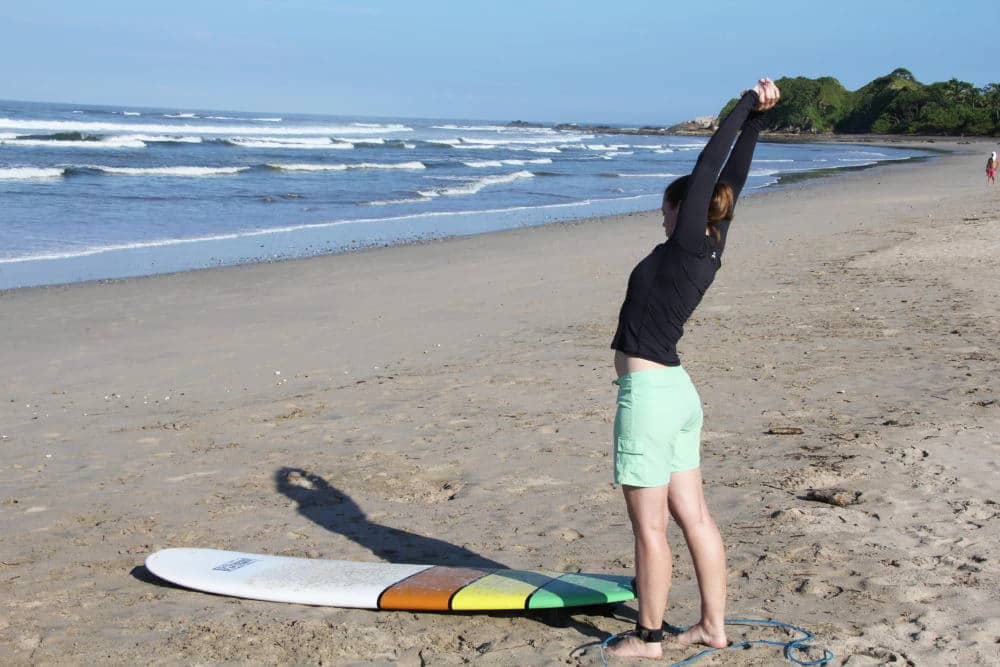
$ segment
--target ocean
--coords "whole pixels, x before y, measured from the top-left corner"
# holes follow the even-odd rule
[[[663,188],[671,179],[690,172],[706,138],[604,134],[507,125],[505,121],[474,121],[206,111],[0,101],[0,289],[156,274],[239,263],[269,261],[658,208]],[[784,174],[862,166],[925,155],[915,150],[840,144],[764,144],[757,149],[746,192],[775,185]]]

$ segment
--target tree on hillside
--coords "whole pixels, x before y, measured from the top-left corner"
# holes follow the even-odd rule
[[[984,104],[994,125],[1000,130],[1000,83],[990,83],[982,88]]]
[[[869,130],[874,133],[883,134],[906,133],[914,126],[919,117],[920,111],[926,104],[929,98],[928,93],[922,89],[911,89],[901,91],[885,104],[878,116],[869,123]]]
[[[873,126],[877,124],[884,128],[890,127],[899,128],[892,118],[895,112],[888,110],[897,97],[923,88],[910,71],[903,68],[898,68],[886,76],[877,78],[857,91],[853,95],[853,107],[836,122],[836,130],[840,132],[861,133],[874,131]],[[917,100],[912,94],[907,96],[909,104],[916,104]],[[880,131],[901,131],[897,130],[876,130]]]
[[[874,80],[852,93],[831,77],[811,79],[805,77],[783,78],[776,81],[783,92],[781,103],[767,114],[768,129],[774,131],[819,133],[824,132],[898,134],[943,134],[1000,135],[1000,84],[991,83],[978,90],[973,84],[956,79],[924,85],[906,68],[897,68],[887,75]],[[732,99],[720,112],[720,116],[729,112],[737,101]]]
[[[851,95],[836,78],[830,77],[811,79],[804,77],[785,78],[777,79],[776,83],[782,91],[783,102],[768,114],[769,128],[778,131],[818,133],[831,131],[836,120],[850,107]],[[734,99],[729,101],[720,113],[720,117],[728,113],[735,105],[738,100]]]
[[[942,84],[942,91],[944,96],[947,101],[954,104],[975,106],[978,96],[978,92],[975,87],[970,83],[953,78]]]

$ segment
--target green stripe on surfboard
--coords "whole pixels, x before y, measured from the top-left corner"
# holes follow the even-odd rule
[[[551,582],[533,593],[527,603],[527,609],[540,609],[622,602],[634,599],[635,595],[631,583],[631,577],[618,575],[566,574]]]

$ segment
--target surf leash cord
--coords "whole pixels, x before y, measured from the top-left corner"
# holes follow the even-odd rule
[[[739,648],[748,648],[754,645],[766,645],[782,647],[785,659],[794,664],[803,667],[820,667],[826,665],[834,659],[835,653],[822,646],[823,657],[812,660],[800,659],[793,654],[797,651],[806,653],[814,648],[807,643],[816,637],[813,633],[800,627],[778,621],[762,619],[730,618],[724,621],[728,625],[766,626],[784,628],[803,635],[786,642],[768,639],[756,639],[734,642],[723,648],[708,648],[678,662],[672,663],[667,667],[681,667],[692,664],[698,660],[716,652]],[[608,637],[600,645],[601,659],[604,667],[610,667],[605,651],[606,646],[617,640],[635,634],[634,629]],[[672,633],[678,634],[688,629],[666,623],[666,628]]]

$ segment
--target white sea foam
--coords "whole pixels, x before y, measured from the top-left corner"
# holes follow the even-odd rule
[[[637,195],[613,198],[599,198],[554,204],[535,206],[518,206],[505,208],[443,212],[429,212],[377,218],[363,218],[304,224],[234,233],[221,234],[181,239],[164,239],[95,247],[83,249],[8,258],[0,258],[0,264],[55,260],[94,255],[109,252],[181,245],[296,232],[301,230],[330,228],[345,225],[398,221],[439,217],[448,217],[507,213],[522,210],[537,210],[588,206],[597,202],[624,201],[648,198],[660,198],[659,194],[652,195]],[[426,197],[412,201],[427,201]]]
[[[553,162],[550,158],[539,158],[535,159],[527,159],[523,160],[517,159],[489,160],[467,161],[462,163],[469,167],[475,168],[496,167],[500,167],[504,165],[517,166],[522,166],[528,164],[549,164]]]
[[[848,150],[843,152],[846,154],[860,155],[872,157],[887,157],[887,154],[881,152],[866,150]]]
[[[335,142],[328,138],[324,137],[297,138],[287,137],[265,137],[256,138],[233,137],[227,140],[234,145],[249,148],[310,149],[336,149],[341,150],[354,149],[354,144],[347,142]]]
[[[508,164],[515,164],[519,163],[523,164],[524,161],[506,160],[508,161],[498,160],[481,160],[479,161],[467,161],[463,162],[464,165],[469,167],[476,168],[497,167],[501,167],[505,162]]]
[[[293,137],[271,136],[254,137],[250,138],[236,136],[229,139],[230,143],[240,143],[251,144],[263,142],[275,142],[294,145],[311,146],[328,146],[332,143],[350,143],[343,140],[334,140],[327,137]]]
[[[48,179],[61,177],[64,173],[64,168],[46,168],[24,167],[5,167],[0,169],[0,180]]]
[[[260,117],[258,118],[252,118],[252,120],[264,122],[282,122],[284,118],[278,117]]]
[[[463,136],[458,138],[459,142],[465,144],[479,144],[491,146],[500,147],[511,145],[540,145],[558,143],[570,143],[580,141],[586,138],[590,138],[594,135],[582,135],[578,137],[557,136],[553,137],[517,138],[489,139],[485,138]]]
[[[139,134],[137,135],[118,135],[116,139],[127,141],[150,142],[183,143],[202,143],[202,138],[198,136],[155,135],[149,135]]]
[[[285,171],[310,171],[314,172],[333,171],[343,171],[347,169],[347,164],[321,164],[299,163],[267,163],[267,167],[274,169]]]
[[[141,140],[124,137],[107,137],[97,141],[61,140],[0,138],[0,144],[15,146],[37,146],[67,148],[102,149],[133,148],[145,148],[146,144]]]
[[[133,167],[115,167],[99,165],[87,165],[87,168],[97,170],[105,173],[117,175],[132,175],[195,177],[222,175],[230,175],[249,170],[248,166],[234,167],[179,166],[165,167],[149,167],[145,168]]]
[[[415,144],[405,143],[403,145],[404,148],[409,149],[415,149],[416,147],[416,145]]]
[[[127,116],[138,116],[143,115],[139,112],[128,111],[124,111],[123,110],[122,115]]]
[[[207,125],[172,123],[127,123],[51,120],[24,120],[4,117],[0,117],[0,128],[14,130],[64,132],[102,133],[115,132],[161,134],[192,134],[216,136],[221,135],[329,135],[374,134],[404,132],[411,132],[412,128],[399,124],[373,124],[364,126],[346,125],[327,125],[268,127],[253,125],[231,125],[217,124]]]
[[[162,114],[168,118],[197,118],[198,116],[193,113],[180,113],[176,114]]]
[[[363,205],[372,206],[383,206],[396,204],[415,203],[431,201],[432,197],[419,196],[421,197],[415,197],[375,201],[367,202]]]
[[[666,154],[676,152],[672,149],[668,148],[663,148],[665,149],[660,149],[654,150],[654,153],[659,154]]]
[[[457,138],[444,138],[428,139],[427,142],[459,149],[469,149],[490,150],[497,149],[520,150],[532,150],[538,152],[556,153],[560,152],[558,148],[548,144],[563,143],[567,141],[580,141],[586,137],[574,138],[558,137],[554,138],[484,139],[473,137],[459,137]],[[572,144],[568,147],[576,148],[583,146],[580,144]]]
[[[370,163],[336,164],[298,163],[268,163],[268,167],[275,169],[287,171],[331,171],[383,169],[422,170],[427,167],[421,162],[415,161],[399,163]]]
[[[753,159],[753,163],[790,163],[795,161],[792,159]]]
[[[463,125],[448,124],[431,126],[434,129],[438,129],[458,131],[472,131],[499,132],[536,133],[545,134],[554,134],[556,131],[550,128],[515,127],[492,125]]]
[[[878,164],[878,160],[858,160],[840,159],[837,161],[843,163],[838,165],[833,165],[829,168],[839,169],[842,168],[863,167],[876,165]]]
[[[498,175],[492,175],[472,180],[464,185],[453,187],[441,188],[425,191],[419,191],[419,194],[424,197],[451,196],[474,194],[486,187],[496,185],[508,183],[527,178],[531,178],[535,175],[528,171],[523,170],[514,173]]]
[[[669,178],[678,176],[681,174],[669,173],[619,173],[615,176],[622,178]]]
[[[427,168],[421,161],[410,161],[401,163],[363,163],[348,165],[352,169],[391,169],[420,170]]]

